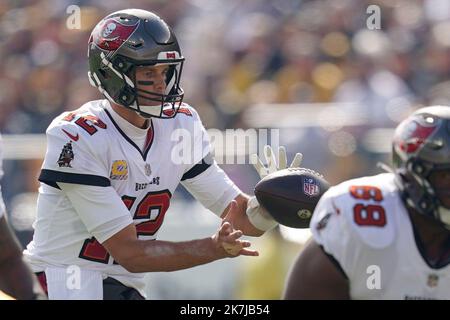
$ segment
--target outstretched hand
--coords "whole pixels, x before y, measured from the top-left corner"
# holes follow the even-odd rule
[[[213,237],[217,245],[223,249],[227,254],[228,256],[233,257],[241,255],[250,256],[257,256],[259,255],[258,251],[254,250],[246,249],[251,246],[251,242],[246,240],[240,240],[243,234],[241,230],[235,230],[232,225],[231,221],[233,216],[236,215],[238,210],[236,201],[234,199],[230,205],[229,209],[226,215],[222,221],[221,227],[219,229]]]
[[[251,162],[261,178],[261,179],[268,175],[277,171],[282,170],[287,168],[287,159],[286,150],[284,146],[280,146],[278,149],[278,163],[273,150],[271,146],[267,145],[264,148],[264,155],[266,159],[267,167],[263,164],[261,160],[257,154],[251,154]],[[303,157],[303,153],[296,153],[294,158],[289,167],[289,168],[293,168],[300,167]]]
[[[267,145],[264,148],[264,155],[266,160],[267,166],[265,166],[257,154],[251,154],[251,162],[261,179],[272,173],[289,168],[295,168],[300,167],[303,157],[303,153],[296,153],[294,158],[289,167],[287,167],[287,158],[285,146],[280,146],[278,149],[278,161],[276,158],[273,150],[271,146]],[[246,212],[249,220],[254,227],[264,232],[277,226],[278,222],[273,219],[270,215],[259,203],[255,196],[253,196],[248,200]]]

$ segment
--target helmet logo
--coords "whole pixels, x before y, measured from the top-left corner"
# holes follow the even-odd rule
[[[107,24],[106,29],[105,27],[102,33],[102,36],[105,38],[109,37],[109,36],[116,28],[117,27],[115,23],[111,22]]]
[[[435,122],[431,123],[427,121],[428,122],[421,123],[417,119],[405,124],[401,131],[397,139],[396,138],[400,150],[408,154],[416,152],[424,143],[429,136],[433,133],[436,128]]]
[[[126,25],[122,24],[118,21],[113,18],[102,21],[97,27],[93,30],[91,40],[93,44],[104,50],[110,51],[114,51],[118,49],[122,44],[128,40],[128,39],[138,26],[139,22],[134,25]]]

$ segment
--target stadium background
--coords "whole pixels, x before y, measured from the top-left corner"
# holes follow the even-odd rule
[[[90,86],[87,79],[87,42],[91,29],[104,15],[129,6],[155,11],[174,28],[186,60],[182,78],[186,101],[198,110],[207,128],[225,129],[272,128],[279,129],[280,143],[286,146],[291,158],[297,150],[305,154],[303,165],[321,172],[333,184],[357,176],[378,173],[377,161],[389,162],[390,140],[394,126],[414,109],[427,104],[450,104],[450,0],[397,0],[393,1],[331,0],[304,1],[298,0],[158,0],[81,0],[1,0],[0,5],[0,129],[4,136],[5,152],[5,175],[2,186],[12,225],[24,246],[31,239],[38,184],[36,180],[45,150],[45,129],[53,118],[62,112],[75,109],[87,101],[100,98],[98,91]],[[261,256],[256,259],[241,257],[173,273],[155,273],[149,275],[148,297],[155,299],[279,299],[288,267],[308,236],[308,232],[283,228],[253,241]],[[180,188],[175,196],[160,233],[160,239],[180,240],[210,236],[220,221],[205,210]],[[230,176],[244,191],[250,193],[258,178],[250,165],[222,165]],[[81,30],[69,30],[65,24],[70,15],[66,10],[71,4],[81,7]],[[366,23],[370,15],[366,10],[373,3],[381,8],[381,30],[369,30]]]

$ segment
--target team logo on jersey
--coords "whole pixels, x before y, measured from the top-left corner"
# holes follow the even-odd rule
[[[145,174],[148,176],[150,176],[152,172],[150,164],[146,163],[145,166]]]
[[[128,179],[128,165],[126,161],[124,160],[117,160],[112,163],[110,178],[113,180],[124,180]]]
[[[316,181],[312,178],[305,178],[303,182],[303,190],[305,194],[312,197],[318,195],[320,191],[319,187]]]
[[[160,183],[160,177],[158,176],[153,178],[152,181],[145,183],[136,183],[135,186],[135,191],[145,190],[149,185],[159,185]]]
[[[437,286],[438,285],[439,277],[439,276],[435,274],[432,274],[428,275],[427,285],[431,288],[433,288]]]
[[[60,168],[61,167],[67,167],[71,168],[71,162],[74,158],[74,153],[72,147],[72,143],[71,141],[65,145],[64,146],[62,151],[57,162]]]

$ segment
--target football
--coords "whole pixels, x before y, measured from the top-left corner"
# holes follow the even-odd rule
[[[308,228],[312,215],[317,204],[322,195],[327,191],[330,186],[322,175],[310,169],[302,168],[290,168],[281,170],[268,175],[261,180],[255,187],[254,193],[258,201],[279,224],[294,228]]]

